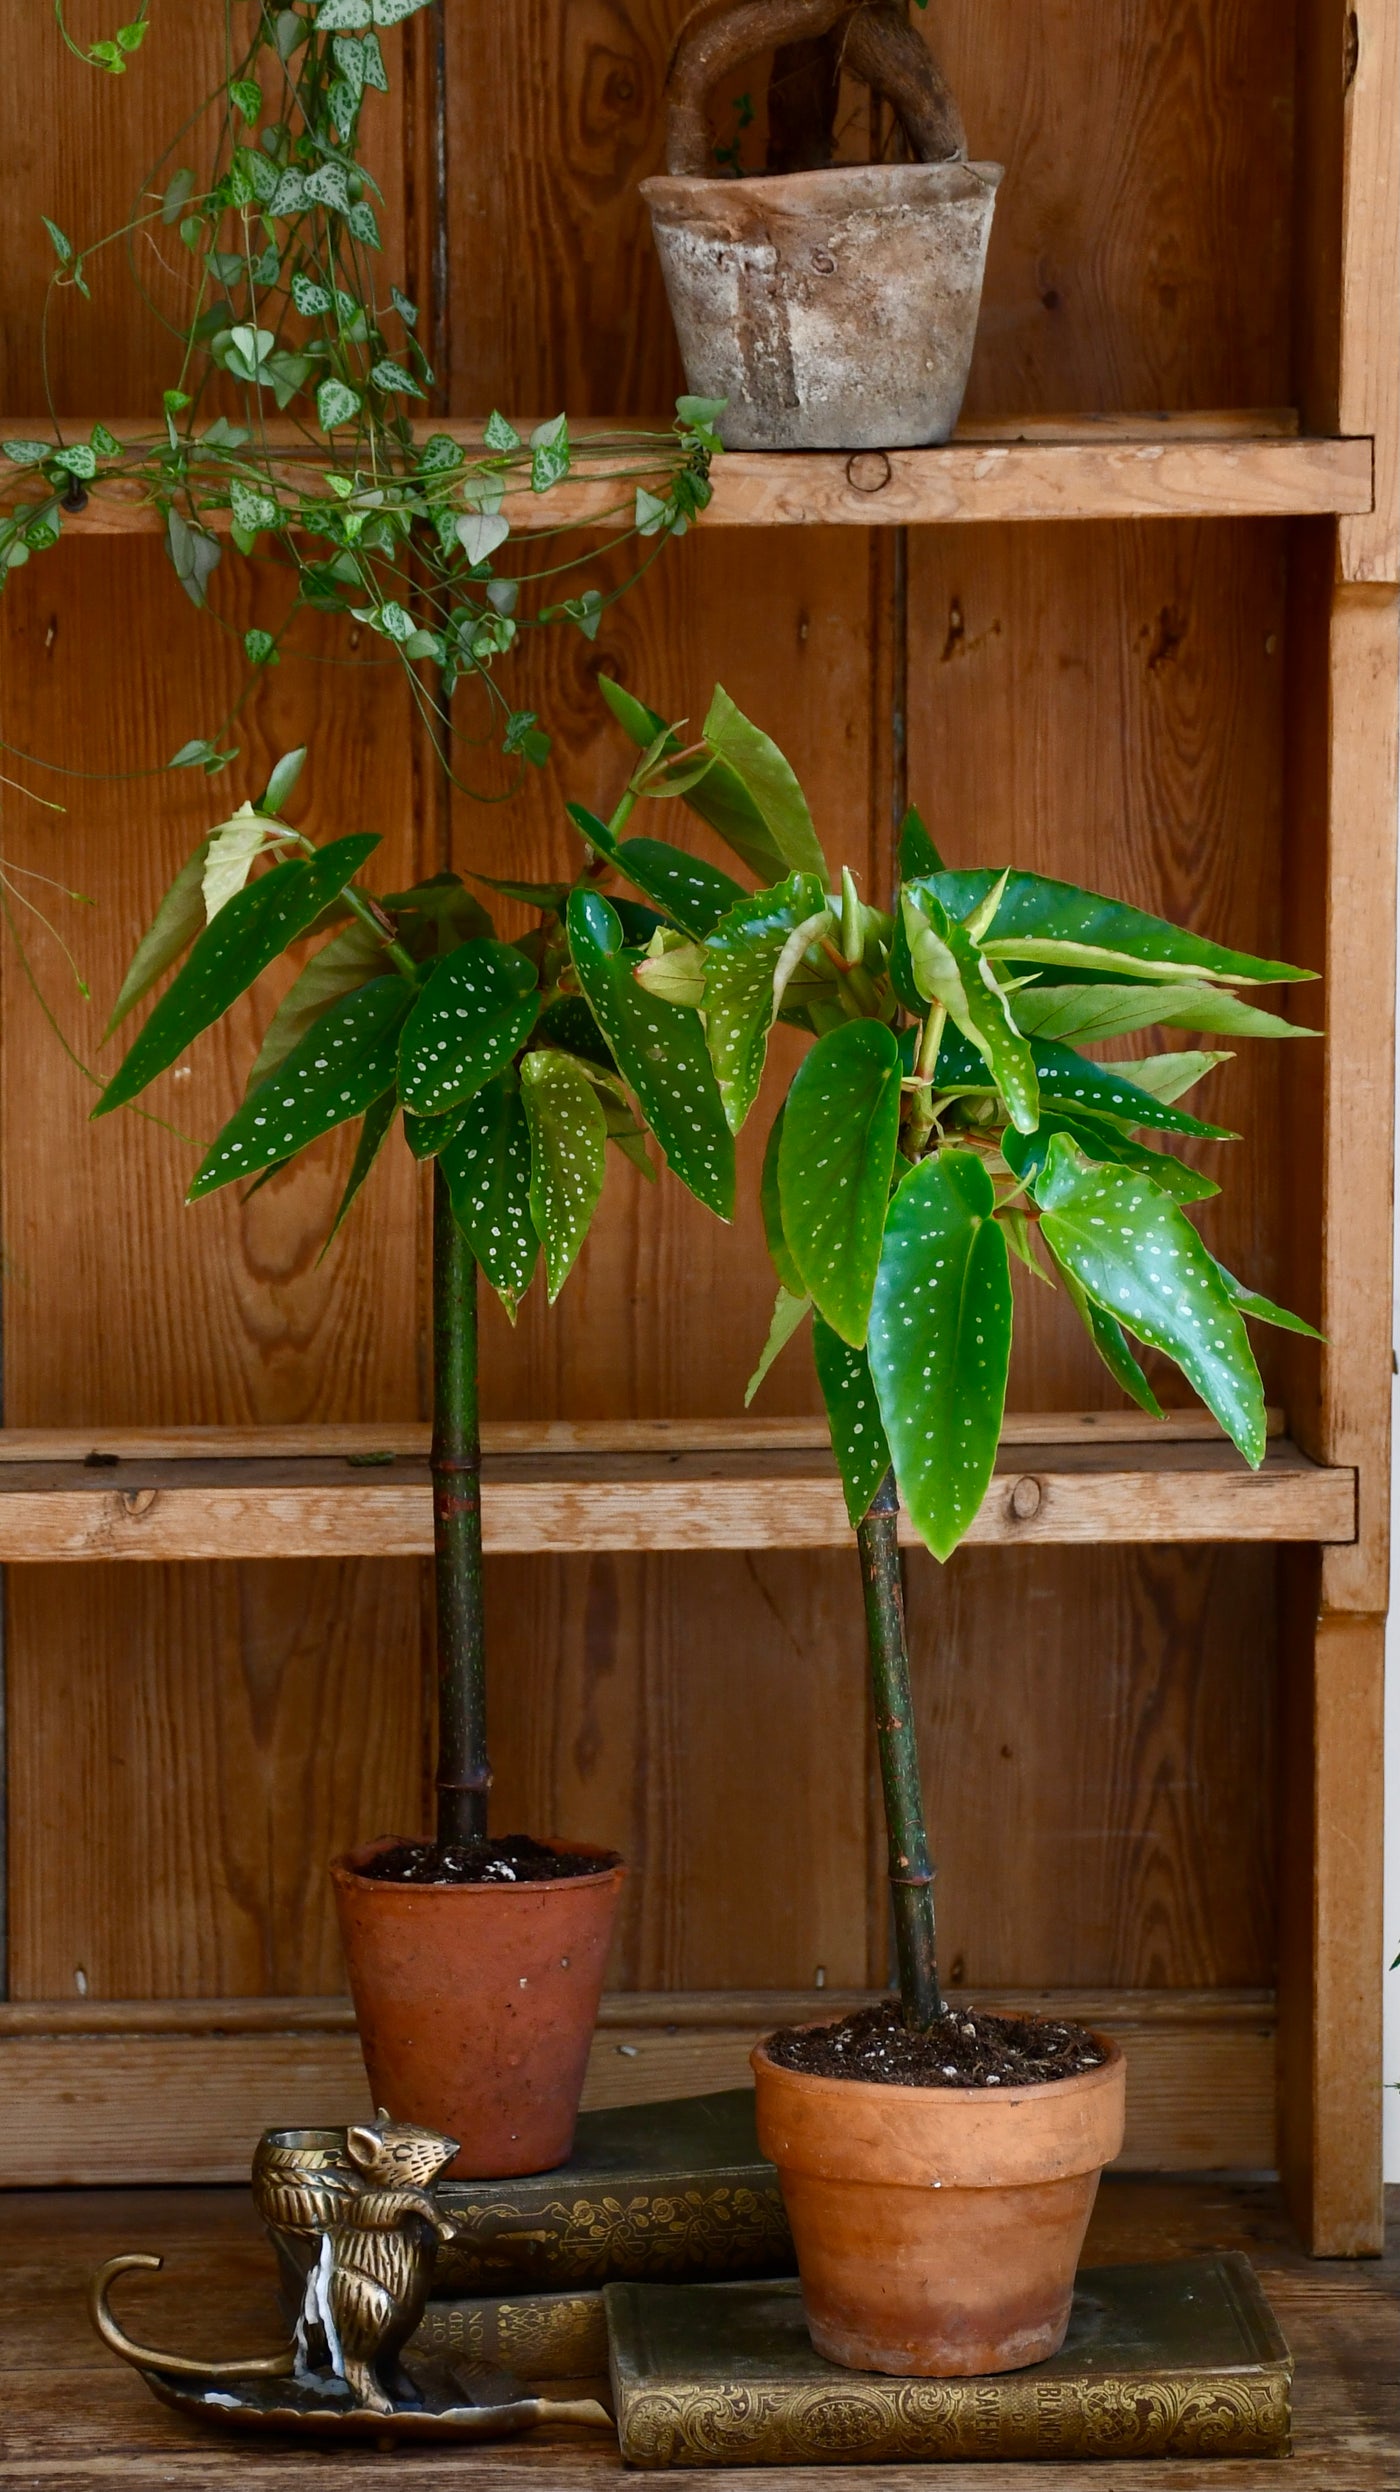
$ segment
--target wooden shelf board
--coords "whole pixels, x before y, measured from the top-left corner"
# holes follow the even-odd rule
[[[22,1457],[12,1443],[0,1468],[0,1561],[38,1562],[432,1555],[431,1488],[421,1429],[376,1430],[366,1448],[325,1451],[320,1432],[308,1432],[316,1450],[270,1450],[228,1452],[218,1431],[197,1448],[189,1431],[167,1437],[107,1432],[110,1442],[74,1459],[79,1436],[63,1432],[64,1455],[47,1459],[42,1432],[26,1432]],[[483,1478],[483,1534],[487,1553],[842,1547],[852,1537],[834,1464],[816,1423],[759,1424],[630,1422],[558,1433],[521,1423],[488,1431]],[[1276,1434],[1258,1474],[1209,1426],[1179,1424],[1154,1436],[1123,1432],[1094,1413],[1055,1419],[1019,1415],[1005,1433],[992,1489],[968,1537],[973,1543],[1007,1545],[1085,1542],[1349,1542],[1355,1534],[1356,1473],[1317,1464]],[[175,1442],[189,1448],[178,1455],[148,1449]]]
[[[131,2181],[244,2180],[258,2132],[267,2124],[314,2125],[360,2116],[369,2109],[366,2084],[347,2000],[32,2002],[0,2006],[0,2079],[8,2109],[0,2141],[0,2187]],[[979,1993],[979,2004],[1072,2017],[1115,2034],[1129,2059],[1129,2123],[1120,2169],[1265,2169],[1274,2166],[1275,2039],[1273,1995],[1256,1991],[998,1991]],[[716,2091],[750,2082],[749,2051],[775,2025],[842,2013],[875,1993],[805,1992],[612,1993],[603,2003],[589,2064],[584,2104],[600,2106]]]
[[[713,501],[700,523],[704,528],[833,524],[858,526],[1196,516],[1368,515],[1374,507],[1373,444],[1368,436],[1302,436],[1292,411],[1227,410],[1114,417],[1014,418],[968,426],[943,447],[872,452],[724,453],[712,465]],[[608,469],[599,426],[576,428],[579,472],[547,495],[511,491],[502,506],[516,531],[609,525],[630,513],[634,485],[649,473],[646,453],[633,450]],[[92,488],[86,509],[64,520],[65,535],[159,533],[165,523],[138,487],[115,477]],[[285,418],[268,422],[262,432],[287,484],[324,463],[325,449]],[[471,449],[481,446],[480,421],[445,419],[416,426],[419,434],[444,430]],[[12,418],[3,427],[7,438],[55,438],[50,420]],[[157,438],[150,424],[103,419],[118,438],[134,446]],[[26,491],[22,471],[0,478],[0,505]],[[92,418],[62,420],[65,439],[86,438]],[[227,513],[209,522],[227,528]]]

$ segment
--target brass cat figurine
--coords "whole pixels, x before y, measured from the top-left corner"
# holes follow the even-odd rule
[[[308,2380],[315,2373],[345,2382],[356,2406],[384,2415],[418,2404],[418,2392],[398,2358],[422,2318],[439,2242],[453,2238],[453,2228],[429,2195],[430,2185],[458,2151],[455,2139],[392,2120],[382,2109],[373,2124],[352,2124],[343,2131],[271,2131],[259,2142],[251,2180],[255,2204],[267,2225],[315,2244],[294,2341],[279,2354],[237,2362],[201,2362],[145,2348],[125,2336],[107,2307],[106,2290],[116,2275],[135,2268],[160,2268],[160,2259],[138,2254],[110,2260],[94,2277],[89,2296],[91,2315],[105,2342],[131,2363],[175,2376],[230,2380],[285,2376]]]

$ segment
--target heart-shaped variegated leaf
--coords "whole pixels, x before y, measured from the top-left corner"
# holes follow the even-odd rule
[[[818,1317],[814,1319],[813,1345],[815,1362],[829,1424],[833,1452],[840,1472],[848,1515],[853,1527],[858,1527],[868,1511],[876,1491],[892,1464],[866,1351],[852,1347]]]
[[[1060,1265],[1072,1271],[1087,1294],[1133,1336],[1170,1355],[1254,1468],[1263,1460],[1266,1441],[1263,1389],[1242,1318],[1215,1263],[1184,1214],[1145,1176],[1087,1162],[1065,1137],[1055,1137],[1034,1190],[1045,1238]]]
[[[746,1387],[744,1398],[745,1409],[749,1407],[774,1363],[811,1311],[811,1300],[804,1295],[794,1295],[780,1285],[768,1334],[757,1366]]]
[[[529,1205],[534,1227],[544,1246],[548,1294],[551,1304],[559,1293],[586,1236],[601,1194],[605,1172],[606,1120],[593,1084],[576,1061],[554,1050],[542,1049],[531,1052],[521,1065],[521,1091],[531,1147]]]
[[[1121,1325],[1086,1294],[1073,1271],[1062,1264],[1059,1268],[1067,1292],[1100,1358],[1122,1390],[1153,1418],[1162,1418],[1161,1407],[1129,1345]]]
[[[188,1190],[191,1201],[295,1154],[335,1126],[363,1114],[394,1085],[399,1033],[414,990],[398,975],[379,978],[330,1007],[299,1042],[279,1070],[247,1098],[211,1148]]]
[[[1231,1036],[1287,1037],[1317,1034],[1245,1001],[1226,987],[1201,984],[1139,985],[1113,983],[1046,985],[1036,983],[1020,989],[1015,1000],[1017,1024],[1029,1035],[1067,1041],[1108,1041],[1154,1025]]]
[[[755,1101],[763,1074],[768,1038],[780,1001],[774,981],[798,933],[812,944],[836,924],[822,883],[815,876],[795,874],[771,890],[744,899],[721,919],[706,943],[705,1012],[708,1043],[729,1127],[737,1134]]]
[[[899,1188],[890,1207],[870,1320],[868,1356],[901,1495],[917,1530],[935,1556],[946,1560],[976,1517],[992,1477],[1004,1406],[1012,1327],[1012,1298],[1007,1243],[994,1216],[994,1188],[982,1159],[963,1149],[947,1149],[921,1162]]]
[[[1062,965],[1072,971],[1180,983],[1182,978],[1240,984],[1296,983],[1316,973],[1231,950],[1105,896],[1033,874],[1011,872],[992,923],[982,938],[984,950],[995,960]],[[932,890],[953,918],[962,920],[988,897],[999,878],[994,870],[937,873],[912,887],[917,895]]]
[[[828,1324],[855,1347],[865,1340],[898,1138],[901,1066],[898,1042],[886,1024],[855,1019],[819,1039],[799,1069],[787,1096],[778,1155],[778,1180],[783,1232],[804,1287]]]
[[[986,956],[967,929],[954,920],[930,890],[921,908],[906,891],[903,902],[903,916],[914,983],[923,1002],[941,1004],[952,1024],[986,1064],[1018,1131],[1033,1132],[1039,1116],[1039,1092],[1032,1050],[1015,1025],[1009,998],[1002,993]]]
[[[405,1108],[423,1116],[438,1116],[462,1104],[508,1063],[533,1029],[539,1010],[536,970],[521,952],[493,938],[468,941],[439,961],[423,988],[403,1031],[400,1053],[400,1092]]]
[[[1008,1165],[1022,1180],[1032,1181],[1040,1172],[1055,1134],[1065,1134],[1090,1160],[1117,1164],[1149,1175],[1176,1202],[1204,1200],[1219,1194],[1218,1184],[1169,1154],[1138,1142],[1113,1122],[1087,1113],[1076,1115],[1046,1107],[1035,1133],[1025,1136],[1006,1130],[1000,1145]]]
[[[586,999],[615,1059],[671,1169],[707,1207],[726,1220],[732,1216],[735,1178],[734,1144],[724,1114],[698,1013],[647,994],[634,976],[638,955],[624,948],[618,912],[597,891],[579,888],[570,895],[567,922],[573,963]]]
[[[195,942],[188,959],[156,1006],[92,1113],[100,1117],[133,1098],[181,1055],[193,1039],[213,1024],[295,938],[306,931],[347,885],[378,843],[377,835],[363,833],[329,843],[313,857],[279,864],[231,898]]]
[[[512,1065],[477,1092],[453,1120],[455,1132],[440,1154],[456,1224],[471,1245],[477,1262],[500,1297],[512,1322],[533,1275],[540,1243],[531,1211],[532,1147],[519,1074]],[[548,1061],[543,1055],[526,1061]]]

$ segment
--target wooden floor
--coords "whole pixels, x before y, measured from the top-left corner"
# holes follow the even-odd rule
[[[167,2254],[167,2275],[126,2294],[132,2324],[156,2340],[193,2353],[257,2351],[274,2343],[272,2260],[241,2189],[9,2193],[0,2203],[0,2485],[86,2492],[124,2484],[168,2492],[208,2486],[289,2484],[299,2475],[317,2486],[431,2492],[443,2484],[595,2492],[621,2465],[609,2443],[577,2431],[470,2452],[324,2454],[301,2444],[248,2441],[197,2432],[163,2409],[91,2336],[83,2309],[83,2282],[95,2263],[122,2249],[157,2249]],[[1102,2262],[1240,2247],[1255,2260],[1297,2361],[1295,2455],[1291,2465],[1258,2461],[1023,2466],[955,2465],[938,2470],[947,2492],[990,2492],[996,2483],[1038,2477],[1064,2487],[1132,2487],[1132,2492],[1254,2492],[1294,2483],[1310,2492],[1378,2492],[1400,2480],[1400,2191],[1392,2192],[1391,2250],[1383,2261],[1310,2263],[1295,2246],[1272,2187],[1118,2177],[1103,2185],[1087,2254]],[[934,2479],[925,2469],[809,2469],[801,2481],[897,2491]],[[724,2482],[766,2492],[800,2480],[796,2471],[765,2469],[726,2473]]]

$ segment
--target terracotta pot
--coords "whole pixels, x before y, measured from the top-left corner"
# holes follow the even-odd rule
[[[549,2170],[570,2153],[624,1870],[615,1854],[572,1842],[559,1847],[597,1857],[598,1873],[533,1883],[427,1887],[376,1880],[358,1874],[366,1861],[405,1838],[382,1836],[330,1865],[341,1935],[372,2098],[394,2117],[443,2132],[461,2141],[449,2177],[507,2177]]]
[[[849,2368],[915,2376],[971,2376],[1019,2368],[1054,2354],[1066,2334],[1075,2273],[1102,2167],[1120,2152],[1124,2128],[1125,2067],[1117,2046],[1104,2042],[1108,2059],[1092,2071],[1048,2084],[1004,2089],[899,2087],[806,2075],[776,2065],[761,2044],[754,2052],[759,2148],[776,2164],[795,2243],[809,2333],[818,2352]]]
[[[728,401],[717,430],[729,448],[878,450],[945,442],[955,426],[970,372],[999,164],[954,162],[852,167],[739,179],[673,174],[643,181],[690,392]]]

